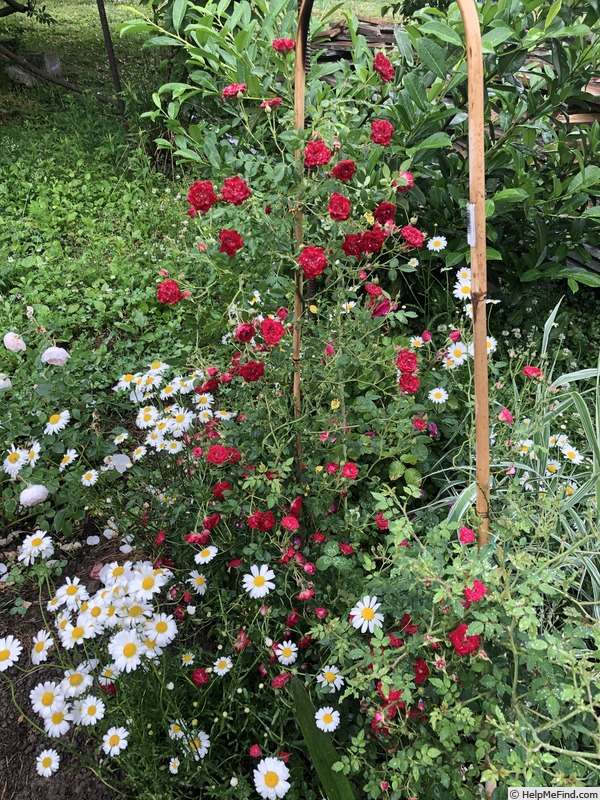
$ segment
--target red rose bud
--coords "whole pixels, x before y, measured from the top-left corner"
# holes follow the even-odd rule
[[[278,52],[282,53],[286,53],[290,52],[295,49],[295,41],[290,38],[281,38],[272,40],[272,45],[274,49]]]
[[[417,417],[412,420],[413,427],[419,431],[424,431],[427,427],[427,421],[421,417]]]
[[[508,424],[513,424],[514,418],[510,411],[505,407],[503,407],[498,417],[499,420]]]
[[[313,637],[309,634],[303,637],[302,637],[298,643],[299,650],[300,649],[305,649],[309,647],[313,640]]]
[[[398,178],[400,179],[400,184],[396,181],[392,181],[392,185],[396,187],[398,193],[403,193],[410,190],[414,187],[414,176],[409,172],[399,172]]]
[[[355,552],[353,547],[349,544],[339,542],[338,546],[341,552],[345,555],[349,556],[353,554]]]
[[[387,530],[389,527],[389,521],[384,517],[383,513],[378,513],[376,516],[376,524],[380,530]]]
[[[222,91],[222,99],[235,98],[239,95],[244,94],[247,90],[247,86],[244,82],[243,84],[232,84],[225,87]]]
[[[303,568],[306,573],[310,575],[314,575],[316,572],[316,565],[310,562],[308,562],[304,564]]]
[[[285,321],[285,320],[289,314],[289,310],[284,307],[280,307],[276,313],[277,318],[281,320],[281,321]]]
[[[327,540],[325,535],[320,532],[315,532],[312,536],[312,541],[316,544],[321,544],[325,542]]]
[[[460,543],[465,544],[469,544],[475,541],[475,535],[472,529],[464,526],[459,528],[459,539]]]
[[[255,330],[254,326],[250,323],[241,323],[236,329],[234,333],[234,339],[241,342],[248,343],[252,340],[255,334]]]
[[[229,567],[230,569],[234,568],[238,568],[243,562],[243,560],[241,559],[234,559],[229,562]]]
[[[203,449],[200,447],[194,447],[192,451],[193,457],[196,458],[200,458],[203,454]]]
[[[427,342],[431,341],[432,337],[430,332],[428,330],[424,330],[421,336],[423,342]]]
[[[155,544],[158,545],[162,544],[165,540],[166,536],[166,530],[164,529],[157,534],[155,541]]]
[[[291,754],[283,750],[281,751],[280,751],[278,755],[281,760],[285,763],[289,763],[291,756]]]
[[[203,519],[203,528],[210,530],[214,529],[221,519],[221,515],[219,513],[215,513]]]
[[[286,620],[286,627],[291,628],[295,627],[298,623],[300,619],[300,614],[296,610],[289,614]]]
[[[373,68],[380,76],[383,83],[391,82],[394,78],[395,74],[395,70],[390,60],[387,58],[383,52],[378,52],[373,61]]]
[[[310,588],[306,588],[296,595],[296,599],[304,601],[309,600],[314,596],[314,590]]]
[[[179,621],[183,621],[185,618],[185,612],[184,608],[180,605],[178,605],[175,610],[175,615],[178,620]]]
[[[522,371],[525,376],[530,378],[537,379],[543,376],[543,373],[541,369],[535,366],[525,366]]]
[[[283,688],[290,679],[293,676],[289,673],[283,673],[271,680],[271,686],[274,688]]]
[[[319,607],[315,608],[315,616],[320,619],[324,619],[326,618],[328,614],[328,610],[326,608],[322,607]]]

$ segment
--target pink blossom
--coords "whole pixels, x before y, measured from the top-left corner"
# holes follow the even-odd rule
[[[508,424],[513,424],[514,418],[510,411],[505,407],[503,407],[500,412],[498,416],[499,420]]]
[[[424,341],[422,342],[427,342],[431,341],[432,337],[430,332],[428,330],[424,330],[420,338]]]

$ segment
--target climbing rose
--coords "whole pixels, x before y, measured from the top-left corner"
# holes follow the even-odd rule
[[[427,665],[423,658],[417,658],[415,664],[413,665],[413,669],[415,673],[415,681],[416,685],[420,685],[428,678],[430,673]]]
[[[465,526],[461,526],[459,530],[459,539],[460,543],[465,544],[469,544],[475,541],[475,535],[472,529]]]
[[[456,629],[449,634],[449,638],[457,654],[462,656],[474,652],[480,648],[480,635],[465,635],[469,625],[465,623],[461,623]]]
[[[296,517],[290,515],[285,517],[281,519],[281,525],[287,530],[297,530],[299,527],[299,523]]]
[[[238,372],[245,382],[254,382],[259,380],[264,374],[264,363],[256,361],[249,361],[245,364],[238,367]]]
[[[395,73],[395,69],[390,61],[383,52],[379,52],[375,57],[373,63],[373,67],[376,72],[378,72],[381,77],[383,83],[387,83],[393,80]]]
[[[252,193],[244,180],[238,176],[235,176],[230,178],[225,179],[222,191],[221,192],[221,199],[225,202],[238,206],[242,204]]]
[[[291,679],[292,675],[289,673],[284,673],[275,677],[271,682],[272,688],[283,688],[287,682]]]
[[[246,343],[251,341],[255,334],[255,330],[254,326],[250,323],[241,323],[236,329],[234,333],[234,339],[241,342]]]
[[[401,233],[402,237],[406,240],[408,244],[414,247],[421,247],[423,244],[425,238],[424,234],[415,227],[411,225],[407,225],[401,229]]]
[[[396,211],[396,204],[389,202],[381,202],[374,211],[373,215],[375,218],[381,225],[385,225],[386,222],[393,221]]]
[[[173,305],[183,299],[183,294],[180,290],[176,281],[172,280],[168,280],[158,285],[157,290],[157,300],[161,303]]]
[[[382,228],[377,223],[373,228],[373,229],[362,234],[362,249],[364,253],[377,253],[380,251],[385,239],[385,234]]]
[[[331,196],[329,201],[328,210],[332,219],[338,221],[344,221],[348,219],[350,215],[351,204],[349,199],[336,192],[334,192]]]
[[[390,144],[393,132],[393,126],[386,120],[373,120],[371,127],[371,141],[382,146],[386,146]]]
[[[399,172],[398,177],[403,180],[406,181],[406,185],[397,185],[396,181],[392,181],[392,185],[396,186],[397,192],[402,193],[411,190],[414,186],[414,176],[409,172]]]
[[[222,98],[234,98],[238,96],[238,94],[244,94],[247,90],[247,85],[244,83],[240,84],[232,84],[225,87],[222,91]]]
[[[337,179],[347,182],[352,178],[356,171],[355,161],[348,159],[341,161],[333,167],[332,176]]]
[[[399,385],[400,388],[403,393],[411,395],[416,393],[419,388],[420,384],[419,379],[415,375],[409,374],[404,374],[400,376]]]
[[[398,354],[396,364],[402,374],[408,374],[416,372],[418,368],[418,362],[415,354],[405,347]]]
[[[260,328],[263,338],[268,345],[274,346],[278,344],[285,334],[285,329],[280,321],[269,318],[267,318],[261,322]]]
[[[525,366],[521,372],[527,377],[536,379],[542,377],[543,373],[541,369],[535,366]]]
[[[364,254],[363,239],[363,234],[347,234],[341,247],[346,256],[353,256],[360,257]]]
[[[341,473],[343,477],[350,479],[355,479],[358,474],[358,468],[356,464],[351,462],[347,462],[342,468]]]
[[[308,246],[303,249],[301,254],[298,258],[298,262],[302,268],[306,279],[313,279],[322,273],[327,265],[327,260],[324,252],[322,248],[313,246]]]
[[[260,108],[266,109],[268,108],[270,109],[276,107],[281,104],[283,98],[279,97],[268,99],[263,100],[260,105]],[[267,206],[265,209],[265,213],[271,213],[271,207]]]
[[[272,45],[274,49],[278,52],[282,53],[286,53],[292,51],[295,47],[295,43],[293,39],[289,38],[280,38],[272,40]]]
[[[333,154],[322,140],[310,141],[307,145],[304,151],[305,161],[305,167],[310,168],[327,164],[331,159]]]
[[[427,424],[426,420],[420,417],[417,417],[413,419],[413,425],[416,430],[423,431],[427,428]]]
[[[389,522],[384,516],[381,512],[376,515],[376,524],[380,530],[387,530],[389,527]]]
[[[192,681],[194,682],[196,686],[200,686],[208,683],[210,679],[206,669],[204,668],[197,668],[192,671],[191,676]]]
[[[498,419],[508,424],[513,424],[514,418],[510,411],[504,406],[498,416]]]
[[[70,357],[70,354],[63,348],[53,346],[46,349],[42,354],[40,358],[41,362],[53,365],[64,365]]]
[[[250,747],[249,751],[249,755],[254,758],[260,758],[262,754],[260,748],[258,744],[255,744]]]
[[[219,201],[215,192],[213,186],[210,180],[204,181],[195,181],[190,188],[187,197],[188,202],[192,205],[196,212],[205,213],[214,205]]]
[[[479,581],[475,580],[472,587],[464,587],[464,593],[465,599],[469,602],[478,602],[483,598],[487,591],[487,589],[485,585]]]
[[[221,445],[211,445],[208,450],[206,458],[209,463],[222,464],[226,462],[228,458],[228,453],[227,448]]]
[[[219,251],[227,254],[230,258],[234,257],[237,251],[243,247],[244,243],[242,238],[236,230],[231,230],[225,229],[220,232],[219,236],[221,244]]]
[[[217,482],[213,488],[213,498],[220,500],[224,500],[225,498],[224,491],[232,491],[232,487],[227,481]]]

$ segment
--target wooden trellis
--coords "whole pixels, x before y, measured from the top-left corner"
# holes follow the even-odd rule
[[[481,33],[475,0],[457,0],[464,26],[468,73],[468,144],[469,166],[469,203],[467,207],[467,234],[471,252],[471,277],[474,343],[474,370],[476,449],[476,510],[479,518],[478,537],[479,549],[489,543],[490,487],[488,369],[486,309],[487,279],[485,201],[484,90]],[[295,86],[295,125],[297,130],[304,129],[305,113],[305,90],[308,36],[313,0],[302,0],[299,4],[298,32],[296,43]],[[296,419],[300,416],[301,401],[300,388],[300,321],[303,303],[302,298],[303,283],[301,271],[297,270],[294,312],[294,335],[293,358],[295,368],[294,379],[294,405]],[[298,248],[302,243],[302,211],[298,209],[295,216],[295,237]]]

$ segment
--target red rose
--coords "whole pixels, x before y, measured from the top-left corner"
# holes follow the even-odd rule
[[[459,527],[459,542],[463,544],[469,544],[475,541],[475,535],[472,529],[465,526]]]
[[[465,635],[469,625],[465,623],[461,623],[456,629],[449,634],[449,638],[457,654],[462,656],[474,652],[480,648],[480,635]]]
[[[260,108],[266,109],[267,108],[272,108],[276,107],[281,104],[283,98],[279,97],[268,99],[263,100],[260,105]],[[265,213],[271,213],[271,207],[267,206],[265,209]]]
[[[410,374],[404,374],[400,376],[399,386],[402,392],[409,395],[415,394],[419,388],[420,382],[418,378],[414,375]]]
[[[322,607],[318,607],[316,608],[315,609],[315,616],[320,619],[325,619],[328,614],[328,610],[326,608]]]
[[[235,650],[239,652],[251,645],[251,641],[246,632],[242,627],[238,632],[235,640],[232,645]]]
[[[379,52],[375,57],[373,63],[373,67],[376,72],[378,72],[381,77],[383,83],[387,83],[393,80],[395,74],[395,70],[389,59],[385,56],[383,52]]]
[[[287,516],[282,519],[280,524],[287,530],[291,531],[299,529],[299,523],[296,517],[292,516]]]
[[[291,628],[296,626],[300,619],[300,614],[295,610],[289,614],[286,620],[286,627]]]
[[[205,668],[197,668],[192,671],[191,676],[192,681],[194,682],[196,686],[200,686],[205,684],[209,682],[209,676]]]
[[[313,543],[317,544],[321,544],[325,542],[326,540],[326,536],[320,532],[316,532],[311,536]]]
[[[238,367],[238,374],[247,382],[255,382],[264,376],[264,363],[256,361],[248,361],[247,363]]]
[[[232,491],[233,487],[226,481],[223,481],[216,484],[213,489],[213,498],[220,500],[225,500],[224,491]]]
[[[397,367],[403,374],[416,372],[418,367],[418,362],[415,354],[406,348],[405,348],[399,352],[396,362]]]
[[[421,685],[428,678],[430,673],[427,665],[425,661],[421,658],[417,658],[415,664],[413,664],[413,669],[415,673],[415,681],[416,685]]]
[[[190,188],[187,197],[188,201],[196,212],[202,213],[206,213],[212,206],[218,202],[218,198],[214,191],[211,181],[207,180],[205,181],[195,181]]]
[[[158,532],[155,540],[155,544],[158,545],[162,544],[165,540],[166,536],[166,530],[164,529]]]
[[[249,751],[249,755],[254,758],[260,758],[261,756],[261,750],[258,744],[255,744],[250,747]]]
[[[298,599],[304,601],[310,600],[315,594],[314,590],[310,588],[304,589],[295,596],[297,600]]]
[[[303,503],[303,496],[297,496],[290,505],[290,512],[292,515],[297,517],[300,513],[302,509]]]
[[[235,340],[242,342],[247,343],[251,341],[255,334],[255,330],[254,326],[250,323],[241,323],[236,329],[234,335]]]
[[[381,287],[375,284],[370,283],[365,285],[365,289],[367,293],[368,293],[370,297],[377,297],[382,295],[383,291]]]
[[[335,474],[339,468],[338,464],[337,464],[333,462],[328,462],[330,463],[327,463],[325,468],[328,474]]]
[[[261,322],[260,329],[261,333],[266,343],[272,346],[276,346],[285,335],[285,329],[281,322],[270,318],[267,318]]]
[[[464,589],[464,594],[465,598],[469,603],[473,602],[477,602],[483,598],[487,591],[487,589],[485,585],[479,581],[475,580],[473,584],[472,588],[466,587]]]
[[[387,530],[389,527],[389,521],[384,517],[383,513],[378,513],[376,516],[376,524],[380,530]]]
[[[352,256],[361,257],[365,251],[363,245],[363,234],[347,234],[341,247],[346,256]]]
[[[371,125],[371,134],[370,138],[372,142],[385,146],[390,144],[394,128],[388,120],[374,120]]]
[[[327,260],[322,247],[308,246],[303,249],[301,254],[298,258],[298,262],[302,268],[306,279],[313,279],[322,273],[327,265]]]
[[[206,458],[208,462],[220,465],[226,462],[228,458],[228,453],[227,448],[221,445],[211,445],[208,450]]]
[[[243,247],[244,243],[242,238],[236,230],[229,230],[225,229],[220,232],[219,236],[221,244],[219,251],[227,254],[230,258],[234,257],[237,251]]]
[[[420,626],[412,623],[412,620],[409,614],[405,613],[402,617],[399,622],[400,629],[407,635],[414,635]]]
[[[328,210],[332,219],[338,221],[344,221],[348,219],[350,215],[351,205],[349,199],[336,192],[331,195],[328,207]]]
[[[417,417],[413,419],[413,425],[416,430],[420,431],[424,431],[427,427],[427,421],[421,417]]]
[[[341,552],[345,555],[349,556],[355,553],[354,548],[349,544],[340,542],[339,541],[338,546]]]
[[[225,202],[238,206],[242,204],[251,194],[249,187],[243,179],[237,176],[225,179],[223,187],[221,191],[221,199]]]
[[[535,366],[525,366],[521,372],[527,377],[537,379],[543,376],[543,373],[541,369]]]
[[[295,41],[290,38],[280,38],[272,40],[272,45],[274,49],[278,52],[283,53],[287,53],[295,49]]]
[[[306,168],[311,168],[329,163],[332,157],[332,153],[322,140],[308,142],[304,152],[305,159],[304,163]]]
[[[373,229],[362,234],[362,247],[364,253],[377,253],[380,251],[385,239],[385,234],[382,228],[381,229],[377,224]]]
[[[385,225],[386,222],[393,221],[396,211],[396,204],[389,202],[381,202],[374,211],[373,214],[375,218],[381,225]]]
[[[244,83],[240,84],[232,84],[225,87],[222,91],[222,98],[234,98],[238,96],[238,94],[244,94],[247,90],[247,85]]]
[[[396,181],[392,181],[392,185],[396,186],[397,192],[402,193],[411,190],[414,186],[414,176],[409,172],[399,172],[398,177],[404,182],[398,186]]]
[[[425,238],[424,234],[415,227],[411,225],[407,225],[402,228],[401,233],[402,237],[406,240],[408,244],[414,247],[421,247],[423,244]]]
[[[203,519],[203,527],[208,530],[212,530],[219,523],[221,519],[221,515],[219,513],[215,513]]]
[[[276,677],[271,681],[271,688],[283,688],[290,679],[293,676],[289,673],[283,673]]]
[[[356,171],[355,161],[348,159],[339,162],[333,167],[332,176],[337,179],[347,182],[352,178]]]
[[[284,307],[280,307],[276,313],[277,318],[282,321],[286,321],[285,320],[289,314],[289,313],[288,309]]]
[[[381,316],[386,316],[392,309],[390,302],[387,298],[378,304],[374,309],[371,315],[371,318],[374,319]],[[394,305],[393,310],[397,309],[397,305]]]
[[[351,462],[347,462],[342,468],[341,473],[343,477],[350,479],[355,479],[358,474],[358,468],[356,464]]]
[[[157,286],[157,300],[162,303],[166,304],[173,305],[183,299],[183,294],[180,290],[177,282],[173,280],[167,280]]]

